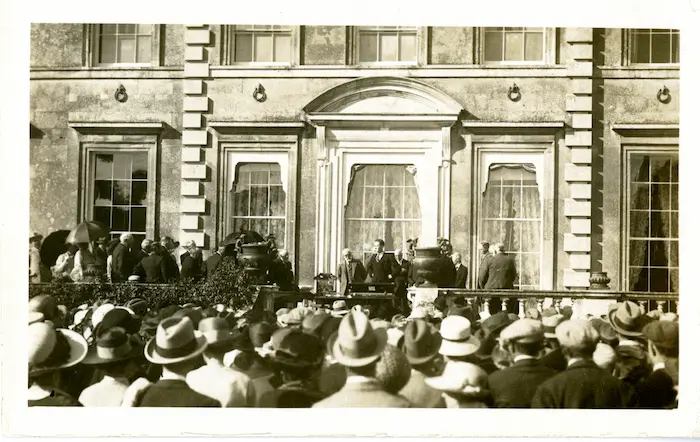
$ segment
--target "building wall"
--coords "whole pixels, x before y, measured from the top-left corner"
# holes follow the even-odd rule
[[[556,174],[554,229],[544,235],[554,241],[555,287],[565,287],[563,272],[571,263],[563,242],[571,229],[571,217],[566,217],[566,200],[571,197],[571,184],[564,179],[564,169],[575,160],[564,139],[573,121],[569,106],[576,77],[591,82],[592,118],[591,234],[591,271],[607,271],[613,288],[622,289],[621,271],[621,151],[619,134],[612,129],[614,124],[679,124],[679,68],[659,67],[644,69],[623,66],[623,29],[594,29],[592,35],[591,74],[577,77],[574,72],[582,66],[579,43],[581,31],[575,27],[558,29],[555,63],[547,66],[478,66],[479,32],[475,28],[431,27],[424,33],[427,67],[389,68],[343,67],[351,58],[352,27],[342,26],[301,26],[298,38],[302,67],[266,69],[238,66],[222,66],[223,26],[211,24],[202,62],[209,64],[202,93],[210,105],[202,114],[206,122],[288,123],[306,121],[304,107],[326,91],[357,78],[371,76],[411,77],[449,96],[464,109],[451,134],[450,237],[457,250],[470,257],[474,243],[472,211],[473,161],[468,132],[461,130],[461,121],[516,123],[565,123],[556,136],[556,167],[546,173]],[[81,217],[81,140],[85,137],[69,125],[73,122],[163,122],[166,126],[159,136],[158,183],[155,235],[180,236],[183,112],[183,79],[186,75],[187,29],[184,25],[160,25],[160,66],[153,68],[88,68],[85,36],[88,24],[33,24],[31,30],[31,65],[30,216],[32,229],[42,232],[72,227]],[[297,161],[297,179],[290,187],[297,197],[294,259],[301,284],[311,284],[314,274],[318,166],[316,130],[309,124],[300,133]],[[207,209],[200,216],[206,254],[221,237],[221,153],[210,138],[202,156],[207,175],[200,182]],[[666,105],[656,100],[656,92],[666,85],[674,98]],[[122,84],[130,97],[124,104],[114,100],[114,91]],[[518,85],[523,97],[515,103],[507,98],[508,87]],[[251,94],[261,84],[268,98],[257,103]]]

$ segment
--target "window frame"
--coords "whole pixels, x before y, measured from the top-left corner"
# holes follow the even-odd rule
[[[478,64],[489,66],[552,66],[557,64],[558,53],[557,50],[558,28],[554,27],[542,27],[544,36],[543,43],[543,61],[485,61],[485,47],[486,27],[478,27],[478,48],[476,52],[478,56]]]
[[[646,28],[624,28],[622,36],[622,58],[624,66],[633,67],[680,67],[680,62],[658,63],[638,63],[632,61],[632,32],[637,29],[648,29]],[[668,31],[677,31],[679,36],[679,46],[680,44],[680,30],[669,28]],[[679,57],[680,59],[680,52]]]
[[[148,157],[148,167],[146,217],[146,230],[145,234],[147,238],[154,238],[156,227],[157,182],[156,178],[158,153],[157,144],[144,142],[127,142],[119,141],[109,142],[102,141],[98,142],[84,142],[82,148],[82,162],[81,166],[82,176],[82,206],[80,215],[81,219],[93,220],[94,211],[94,167],[96,154],[147,153]]]
[[[630,175],[631,159],[632,155],[676,155],[677,159],[681,158],[678,146],[666,145],[654,145],[654,143],[649,143],[645,145],[623,145],[622,152],[622,183],[621,190],[622,210],[621,247],[622,255],[620,280],[625,291],[631,291],[629,274],[630,260],[629,251],[630,231],[631,226],[630,219],[631,195]],[[678,242],[680,246],[680,225]],[[680,194],[680,180],[679,183],[679,196]],[[680,262],[678,269],[680,273]]]
[[[421,26],[416,26],[416,60],[404,62],[396,61],[360,62],[360,52],[359,45],[361,28],[369,28],[374,26],[352,26],[349,33],[348,46],[348,64],[353,66],[369,68],[379,68],[386,67],[390,68],[405,67],[416,67],[428,65],[428,43],[429,27]]]
[[[151,39],[151,61],[147,63],[100,63],[99,43],[100,37],[100,27],[103,23],[97,24],[87,24],[85,31],[86,36],[85,53],[85,59],[87,67],[96,68],[119,69],[148,68],[161,67],[161,33],[163,25],[157,24],[152,24]]]
[[[236,31],[235,26],[242,26],[240,25],[229,24],[227,25],[221,25],[221,65],[231,67],[243,67],[247,68],[254,67],[292,67],[301,65],[301,56],[302,48],[300,42],[300,38],[302,31],[302,26],[289,26],[291,34],[291,56],[290,62],[235,62],[235,45]],[[266,32],[263,29],[258,32]]]

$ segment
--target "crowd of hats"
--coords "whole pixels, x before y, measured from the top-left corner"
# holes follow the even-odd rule
[[[270,390],[289,388],[289,380],[283,373],[292,373],[295,382],[314,392],[313,399],[301,406],[310,406],[316,401],[321,404],[343,389],[348,378],[367,367],[372,367],[371,376],[387,394],[400,396],[416,371],[428,365],[433,366],[424,383],[445,397],[476,406],[493,406],[489,394],[489,374],[513,364],[507,343],[525,344],[543,343],[542,355],[549,353],[546,342],[556,342],[558,347],[592,353],[595,364],[619,377],[625,377],[625,360],[647,361],[647,342],[678,356],[678,317],[673,313],[646,312],[639,304],[629,301],[612,304],[607,315],[600,317],[572,318],[572,309],[527,309],[523,318],[503,312],[492,315],[474,315],[470,306],[460,300],[448,306],[439,300],[433,314],[416,308],[408,318],[402,315],[382,316],[363,306],[349,307],[343,299],[326,306],[283,308],[274,313],[254,310],[234,311],[222,305],[203,308],[194,304],[172,305],[153,311],[144,300],[136,298],[120,306],[104,301],[67,311],[50,296],[42,295],[29,300],[29,382],[48,373],[67,373],[56,388],[78,397],[82,390],[90,386],[100,368],[130,361],[138,367],[132,387],[145,381],[156,382],[161,373],[153,367],[166,367],[186,361],[201,360],[206,350],[224,353],[223,366],[247,374],[256,363],[270,374]],[[226,405],[231,399],[222,400],[213,380],[205,387],[193,388]],[[260,397],[249,406],[265,406]],[[415,407],[433,406],[426,403],[410,403]]]

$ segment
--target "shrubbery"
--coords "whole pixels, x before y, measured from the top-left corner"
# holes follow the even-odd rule
[[[157,309],[168,305],[192,303],[205,307],[223,304],[235,310],[252,307],[258,292],[255,282],[233,258],[227,258],[222,261],[213,278],[196,283],[183,280],[169,284],[147,284],[71,283],[58,282],[45,284],[29,284],[29,298],[43,294],[54,296],[58,303],[64,305],[70,310],[84,304],[91,305],[98,301],[108,301],[121,306],[131,299],[138,297],[144,299],[151,308]]]

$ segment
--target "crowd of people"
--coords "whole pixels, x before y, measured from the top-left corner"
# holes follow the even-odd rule
[[[475,315],[462,297],[438,303],[432,314],[418,308],[408,317],[387,308],[357,305],[350,308],[343,299],[328,305],[298,306],[271,312],[261,310],[233,311],[225,306],[169,305],[151,310],[143,299],[132,299],[124,305],[115,305],[105,300],[69,311],[47,294],[29,299],[28,405],[35,406],[207,407],[315,408],[332,407],[506,408],[671,408],[677,407],[678,375],[678,316],[645,311],[635,302],[612,303],[607,316],[574,318],[571,309],[528,309],[522,319],[505,311]]]

